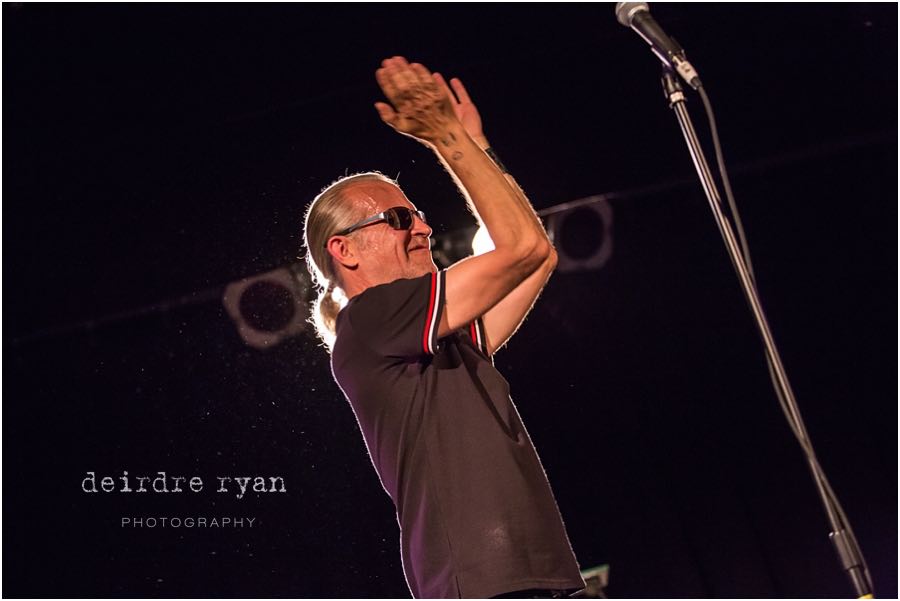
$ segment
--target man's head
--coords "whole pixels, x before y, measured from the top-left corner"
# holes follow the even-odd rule
[[[430,251],[431,228],[414,212],[415,208],[395,182],[379,173],[363,173],[337,180],[318,195],[307,211],[305,229],[308,268],[322,291],[315,305],[314,320],[320,334],[329,346],[333,342],[335,318],[342,305],[332,297],[333,290],[340,289],[346,297],[352,297],[369,287],[391,282],[397,279],[418,277],[437,270]],[[378,216],[390,209],[397,209],[394,215]]]
[[[343,236],[341,230],[328,238],[325,244],[343,288],[351,297],[372,286],[391,282],[398,279],[419,277],[436,270],[430,251],[430,236],[432,231],[397,185],[379,180],[352,182],[345,193],[347,200],[354,208],[358,227]],[[372,223],[361,223],[373,219]]]

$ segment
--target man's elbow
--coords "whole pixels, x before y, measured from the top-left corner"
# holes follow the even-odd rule
[[[520,267],[529,274],[533,273],[539,269],[547,263],[555,253],[555,251],[550,243],[545,239],[538,238],[526,246],[520,248],[519,263]]]
[[[534,237],[533,239],[520,239],[516,245],[508,247],[497,248],[494,252],[503,257],[503,261],[507,266],[510,274],[515,274],[513,277],[520,281],[540,270],[545,269],[550,260],[555,266],[556,258],[556,253],[549,241],[545,238]]]
[[[534,270],[540,270],[549,274],[555,270],[558,263],[558,255],[556,250],[552,243],[545,238],[536,244],[533,253],[533,257],[537,262],[537,266]]]
[[[549,249],[548,255],[545,261],[545,268],[548,273],[555,271],[558,263],[558,255],[556,250],[553,245],[548,243]]]

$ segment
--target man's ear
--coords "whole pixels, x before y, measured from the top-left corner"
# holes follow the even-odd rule
[[[356,251],[356,247],[352,240],[345,236],[333,236],[327,241],[326,249],[335,261],[347,268],[352,269],[356,268],[359,262]]]

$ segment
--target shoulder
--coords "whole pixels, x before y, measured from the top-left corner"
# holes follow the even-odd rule
[[[408,356],[425,353],[433,355],[436,345],[437,325],[443,304],[443,289],[445,272],[438,271],[415,278],[398,280],[370,287],[350,300],[338,316],[336,326],[338,339],[350,337],[358,338],[378,351],[388,355]]]

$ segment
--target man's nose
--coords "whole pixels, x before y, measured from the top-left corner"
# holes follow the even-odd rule
[[[410,232],[414,235],[421,235],[430,236],[433,230],[430,226],[417,215],[414,214],[413,219],[413,225]]]

